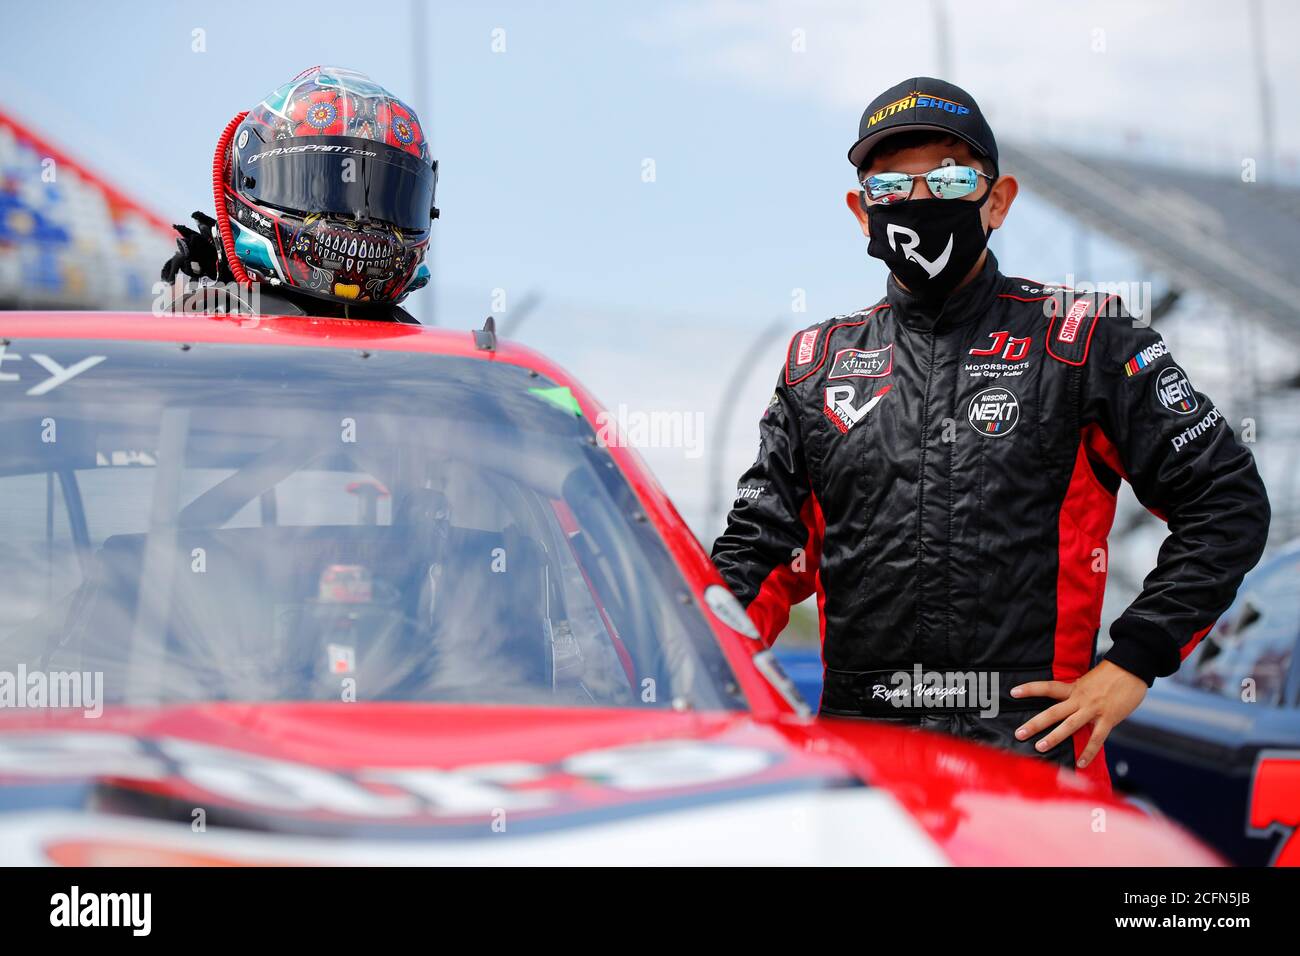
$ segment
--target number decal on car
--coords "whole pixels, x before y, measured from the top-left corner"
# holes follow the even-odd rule
[[[1252,780],[1247,830],[1250,835],[1259,837],[1275,833],[1284,834],[1271,862],[1275,866],[1300,866],[1300,841],[1297,837],[1297,830],[1300,826],[1300,751],[1262,751],[1257,761]]]

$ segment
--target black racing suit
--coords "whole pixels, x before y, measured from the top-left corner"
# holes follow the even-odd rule
[[[741,479],[726,531],[713,547],[713,559],[768,643],[785,627],[790,605],[817,593],[825,676],[820,711],[823,715],[894,718],[1031,753],[1033,741],[1017,742],[1013,730],[1051,699],[1013,700],[1007,691],[1029,680],[1074,681],[1093,665],[1106,574],[1107,542],[1120,480],[1127,479],[1144,506],[1166,520],[1170,532],[1140,595],[1110,628],[1114,643],[1106,658],[1147,681],[1172,673],[1228,605],[1265,546],[1270,508],[1253,459],[1206,396],[1194,392],[1157,333],[1131,318],[1116,297],[1072,292],[1002,275],[991,252],[981,272],[937,309],[927,309],[890,278],[885,300],[857,314],[825,321],[795,335],[772,399],[761,420],[758,458]],[[1047,755],[1069,765],[1090,735],[1086,727]]]

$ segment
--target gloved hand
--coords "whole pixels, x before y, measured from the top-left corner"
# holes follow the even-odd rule
[[[184,274],[193,278],[230,279],[229,274],[218,256],[218,246],[219,240],[216,220],[196,210],[191,216],[199,227],[197,231],[180,224],[172,226],[180,236],[176,239],[177,251],[161,268],[161,278],[171,284],[178,274]]]

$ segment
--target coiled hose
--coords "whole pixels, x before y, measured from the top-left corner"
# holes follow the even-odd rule
[[[228,154],[231,140],[236,129],[249,113],[245,111],[235,116],[226,127],[219,140],[213,162],[212,179],[216,220],[227,264],[235,280],[242,284],[249,284],[251,280],[235,253],[235,242],[226,206],[226,192],[228,188],[226,179]]]

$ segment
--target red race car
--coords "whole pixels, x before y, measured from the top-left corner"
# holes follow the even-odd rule
[[[1057,768],[962,742],[888,726],[811,716],[695,540],[634,452],[607,438],[598,404],[554,364],[491,335],[398,324],[298,318],[4,313],[0,323],[0,864],[368,863],[1209,864],[1218,859],[1188,836]]]

